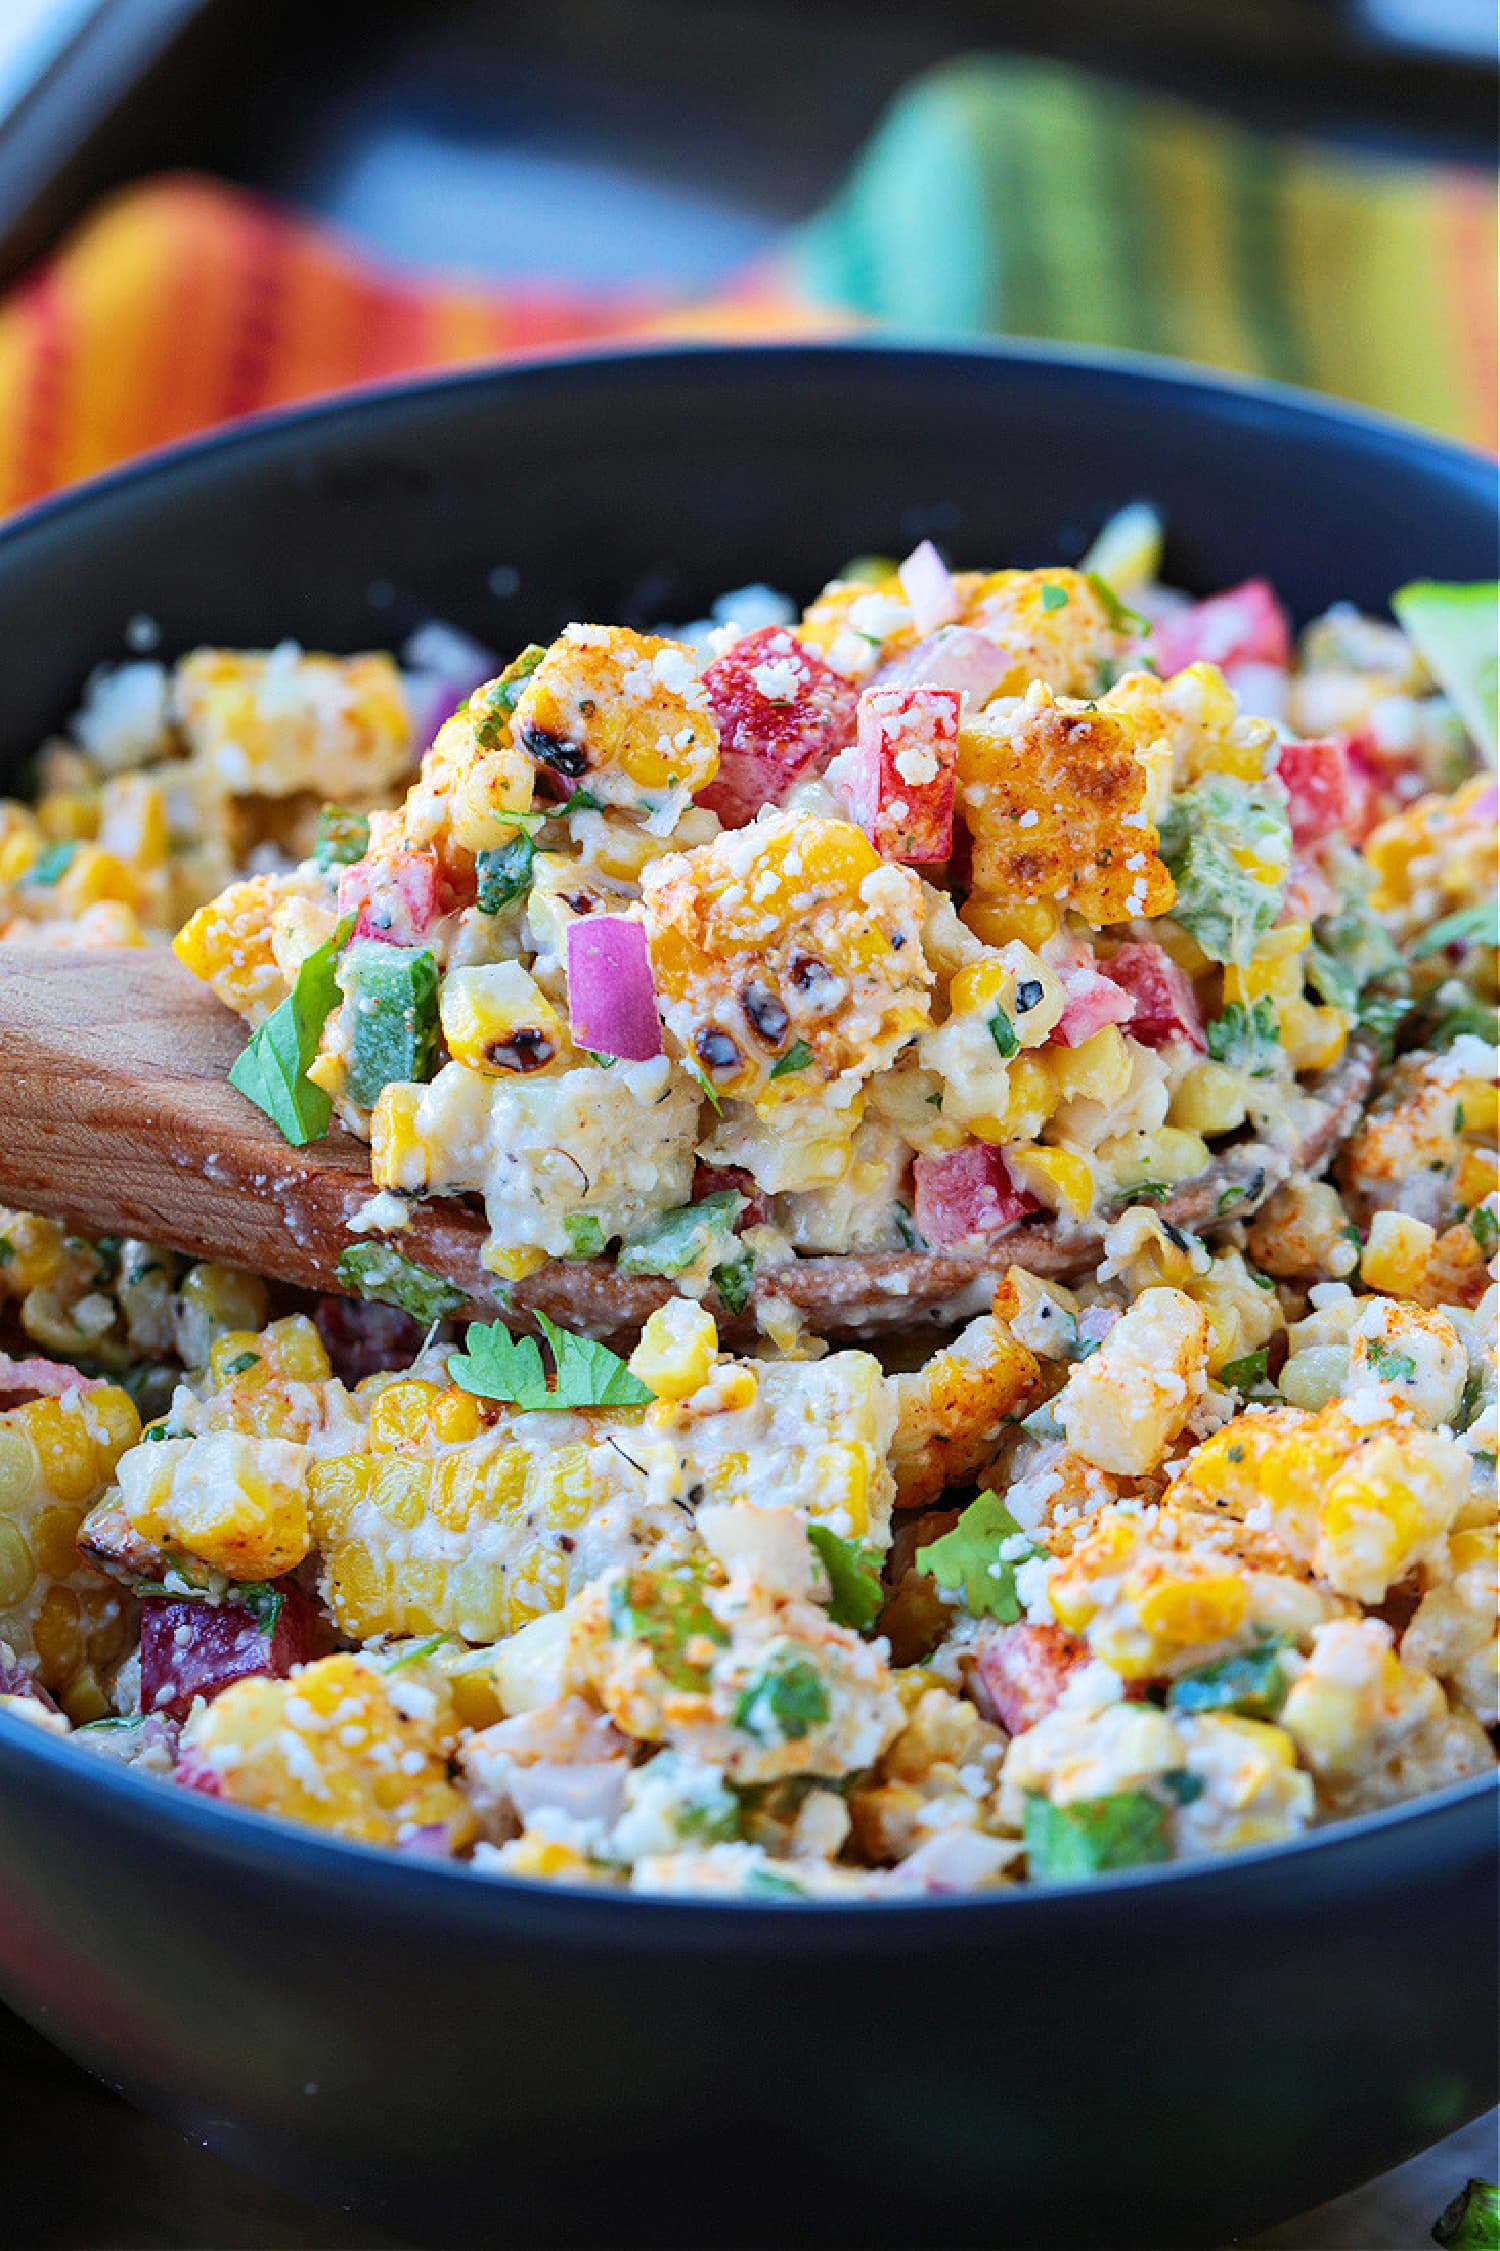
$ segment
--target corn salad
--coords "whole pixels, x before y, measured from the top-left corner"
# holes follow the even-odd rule
[[[26,1720],[165,1782],[342,1838],[516,1878],[777,1900],[987,1891],[1271,1844],[1495,1769],[1497,1687],[1495,793],[1422,632],[1336,608],[1294,638],[1262,580],[1196,603],[1160,582],[1160,527],[1139,507],[1107,527],[1080,568],[952,572],[933,550],[852,566],[805,610],[751,587],[677,632],[580,623],[504,663],[438,627],[392,656],[204,650],[101,669],[66,734],[42,748],[36,801],[0,805],[0,941],[174,947],[256,1037],[312,981],[328,1001],[315,1054],[270,1112],[294,1139],[327,1111],[370,1145],[371,1198],[350,1247],[350,1298],[312,1301],[244,1274],[0,1209],[0,1720]],[[414,1198],[478,1199],[502,1284],[557,1261],[607,1262],[672,1286],[627,1353],[541,1322],[542,1340],[445,1320],[441,1281],[400,1256]],[[1004,1278],[962,1327],[832,1351],[768,1284],[798,1260],[973,1252]],[[1381,1043],[1380,1074],[1355,1126],[1312,1171],[1299,1164],[1327,1073],[1356,1040]],[[1247,1144],[1264,1158],[1264,1191],[1229,1185],[1190,1231],[1161,1206]],[[1007,1240],[1042,1222],[1087,1251],[1067,1286],[1008,1258]]]

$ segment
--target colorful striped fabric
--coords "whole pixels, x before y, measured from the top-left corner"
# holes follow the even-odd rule
[[[1366,160],[1265,137],[1053,66],[977,61],[946,66],[900,96],[834,203],[776,258],[705,306],[682,306],[648,290],[609,296],[548,285],[494,287],[394,276],[257,198],[195,176],[152,180],[107,202],[0,307],[0,512],[132,454],[255,409],[403,372],[630,334],[814,334],[858,320],[911,333],[1003,333],[1136,347],[1313,385],[1491,446],[1496,393],[1495,212],[1488,181],[1473,172]]]
[[[1002,333],[1151,351],[1324,390],[1493,449],[1496,411],[1496,211],[1492,179],[1477,170],[1377,159],[1248,130],[1170,100],[1141,95],[1056,65],[971,59],[914,83],[894,104],[833,205],[804,231],[787,259],[787,277],[800,292],[910,333]]]

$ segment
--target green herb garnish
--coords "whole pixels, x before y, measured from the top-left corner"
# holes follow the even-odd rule
[[[1206,1023],[1205,1034],[1210,1057],[1226,1066],[1246,1070],[1255,1077],[1271,1075],[1281,1048],[1278,1018],[1273,1001],[1262,996],[1249,1007],[1237,1001],[1228,1003],[1222,1014]]]
[[[988,1027],[995,1045],[1002,1058],[1009,1059],[1018,1053],[1020,1044],[1009,1016],[1003,1007],[996,1007],[988,1021]]]
[[[1097,571],[1088,571],[1084,573],[1087,582],[1105,610],[1110,627],[1116,632],[1140,634],[1149,631],[1149,621],[1122,602],[1108,581]]]
[[[1500,1245],[1500,1220],[1487,1204],[1474,1206],[1467,1214],[1467,1224],[1472,1237],[1483,1252],[1489,1257]]]
[[[470,697],[467,709],[476,742],[483,751],[492,751],[502,748],[509,738],[509,722],[531,675],[542,662],[547,652],[544,646],[531,643],[496,678]]]
[[[881,1580],[881,1560],[877,1551],[868,1544],[840,1537],[824,1525],[810,1524],[807,1533],[827,1572],[831,1590],[827,1608],[833,1621],[864,1634],[870,1630],[883,1607],[885,1598]]]
[[[806,1041],[799,1039],[771,1067],[769,1077],[773,1080],[806,1069],[813,1062],[813,1052]]]
[[[921,1548],[916,1558],[916,1568],[931,1575],[942,1589],[960,1594],[967,1609],[975,1616],[992,1616],[1007,1624],[1017,1623],[1023,1610],[1015,1585],[1016,1564],[1043,1553],[1028,1540],[1024,1552],[1002,1559],[1001,1544],[1025,1537],[1003,1500],[995,1492],[986,1489],[962,1514],[952,1530]]]
[[[1226,1711],[1264,1720],[1275,1719],[1285,1701],[1289,1685],[1281,1654],[1290,1646],[1283,1635],[1268,1635],[1250,1650],[1226,1656],[1177,1677],[1168,1691],[1168,1708],[1184,1713]]]
[[[1262,1347],[1249,1354],[1225,1364],[1219,1374],[1220,1382],[1246,1393],[1252,1392],[1258,1384],[1267,1381],[1268,1347]]]
[[[830,1707],[826,1685],[815,1665],[792,1645],[773,1652],[741,1692],[733,1708],[733,1723],[764,1744],[801,1740],[829,1717]]]
[[[227,1364],[223,1372],[226,1377],[233,1377],[246,1372],[250,1369],[261,1365],[261,1357],[257,1352],[248,1350],[239,1355]]]
[[[535,1316],[555,1362],[555,1383],[549,1387],[538,1343],[531,1337],[514,1338],[500,1323],[469,1326],[463,1352],[450,1355],[447,1368],[451,1381],[472,1394],[514,1404],[524,1411],[557,1411],[582,1408],[617,1408],[651,1404],[656,1394],[628,1370],[626,1363],[603,1344],[559,1328],[540,1311]]]
[[[1377,1379],[1394,1382],[1415,1380],[1417,1372],[1415,1360],[1411,1355],[1384,1347],[1375,1339],[1368,1344],[1367,1362]]]
[[[502,846],[481,850],[475,854],[477,905],[483,914],[494,916],[525,895],[532,884],[536,845],[531,834],[521,833]]]
[[[344,917],[330,938],[308,955],[301,964],[291,993],[256,1031],[230,1070],[230,1083],[266,1114],[292,1145],[302,1146],[326,1134],[332,1115],[331,1097],[306,1077],[308,1066],[315,1060],[325,1022],[340,1000],[336,963],[354,927],[354,916]]]
[[[641,1641],[650,1651],[655,1667],[670,1686],[691,1693],[705,1694],[711,1682],[710,1663],[704,1663],[702,1644],[725,1647],[730,1636],[706,1604],[702,1569],[689,1562],[660,1571],[634,1569],[611,1587],[608,1599],[609,1628],[616,1637]]]
[[[325,804],[319,812],[313,858],[318,869],[325,873],[335,866],[354,865],[365,857],[369,844],[369,821],[364,814],[336,804]]]
[[[1425,959],[1452,946],[1482,945],[1492,947],[1500,945],[1500,899],[1493,895],[1484,900],[1454,913],[1433,924],[1415,941],[1410,950],[1413,959]]]

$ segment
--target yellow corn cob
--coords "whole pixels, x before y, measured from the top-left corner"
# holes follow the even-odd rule
[[[272,943],[273,920],[278,901],[275,879],[265,875],[234,884],[196,912],[174,940],[174,952],[196,977],[209,984],[219,999],[253,1024],[261,1023],[286,996],[289,986],[276,961]]]
[[[102,1716],[108,1706],[100,1679],[126,1649],[128,1618],[119,1592],[77,1553],[77,1533],[87,1511],[105,1492],[119,1456],[139,1435],[139,1421],[128,1395],[112,1386],[33,1401],[0,1413],[0,1636],[24,1662],[35,1658],[38,1678],[77,1724]]]
[[[402,1715],[378,1672],[351,1653],[340,1653],[302,1668],[287,1680],[256,1678],[235,1682],[193,1719],[184,1735],[183,1754],[186,1770],[232,1803],[279,1815],[335,1835],[374,1844],[397,1845],[428,1831],[440,1832],[445,1850],[461,1849],[474,1834],[473,1814],[448,1779],[447,1744],[433,1724]]]
[[[121,1461],[117,1474],[125,1517],[139,1537],[157,1546],[180,1549],[237,1582],[272,1580],[297,1567],[311,1546],[306,1490],[307,1458],[305,1446],[285,1439],[252,1437],[239,1430],[219,1428],[194,1439],[174,1439],[138,1447]]]

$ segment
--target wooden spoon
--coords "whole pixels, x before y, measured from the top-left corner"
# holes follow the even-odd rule
[[[503,1284],[481,1262],[488,1229],[480,1209],[454,1197],[414,1202],[408,1226],[388,1238],[351,1233],[351,1223],[373,1194],[367,1146],[339,1129],[299,1149],[227,1082],[246,1028],[165,950],[55,951],[8,943],[0,951],[0,1076],[6,1111],[0,1136],[0,1199],[60,1218],[86,1232],[128,1235],[322,1292],[345,1292],[336,1265],[351,1242],[383,1240],[463,1291],[471,1317],[503,1317],[524,1328],[537,1311],[570,1328],[605,1337],[631,1335],[672,1292],[665,1279],[621,1276],[608,1260],[552,1263],[518,1284]],[[1011,1264],[1063,1279],[1090,1271],[1101,1254],[1100,1232],[1047,1219],[962,1251],[815,1256],[763,1273],[737,1322],[715,1305],[725,1332],[753,1327],[754,1300],[782,1299],[824,1334],[854,1335],[959,1319],[982,1307]],[[1250,1216],[1292,1170],[1318,1171],[1356,1122],[1377,1067],[1374,1044],[1357,1037],[1339,1063],[1308,1090],[1319,1097],[1318,1122],[1291,1154],[1246,1142],[1224,1150],[1207,1173],[1177,1189],[1159,1208],[1164,1221],[1201,1232]]]

